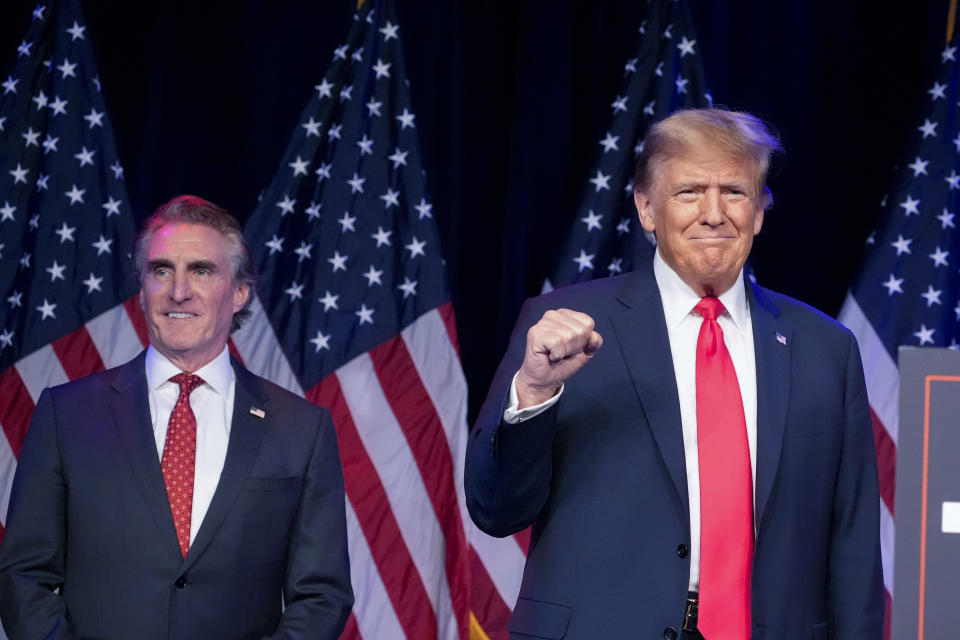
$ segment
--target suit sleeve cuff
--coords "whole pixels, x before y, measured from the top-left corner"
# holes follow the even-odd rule
[[[504,411],[503,417],[503,421],[508,424],[516,424],[530,419],[539,415],[557,403],[564,390],[564,385],[562,385],[557,393],[549,399],[539,404],[522,409],[518,409],[519,402],[516,387],[516,380],[517,374],[515,374],[510,385],[507,405]]]

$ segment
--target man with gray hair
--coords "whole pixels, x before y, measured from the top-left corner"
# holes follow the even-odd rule
[[[506,536],[534,524],[520,595],[509,626],[512,638],[663,638],[667,640],[806,640],[813,639],[878,640],[883,628],[883,602],[879,544],[879,499],[873,437],[859,351],[851,332],[811,307],[746,281],[742,270],[771,199],[765,183],[771,155],[780,143],[754,115],[717,109],[681,111],[651,127],[638,163],[634,196],[641,226],[657,240],[654,260],[626,275],[576,285],[527,301],[468,443],[465,482],[468,508],[478,527],[493,535]]]
[[[133,249],[150,346],[128,364],[42,391],[18,463],[0,555],[0,617],[12,640],[94,638],[145,640],[232,638],[339,638],[353,602],[347,548],[343,483],[334,427],[329,412],[258,377],[230,358],[227,340],[247,314],[255,276],[238,222],[224,210],[195,196],[181,196],[160,207],[145,224]]]

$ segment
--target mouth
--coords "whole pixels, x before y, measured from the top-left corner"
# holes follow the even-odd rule
[[[160,315],[172,319],[187,319],[192,318],[197,316],[197,314],[186,312],[167,312]]]

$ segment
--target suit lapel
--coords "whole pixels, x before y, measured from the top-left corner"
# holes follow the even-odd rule
[[[651,267],[634,271],[618,298],[621,308],[611,313],[611,321],[637,395],[659,451],[676,490],[675,500],[683,522],[689,522],[689,508],[683,438],[676,380],[662,304]]]
[[[210,505],[185,560],[184,570],[191,566],[212,540],[237,497],[250,472],[271,418],[270,408],[256,377],[242,366],[233,361],[236,382],[233,412],[226,456],[223,469]],[[263,417],[255,416],[249,411],[254,408],[262,410]]]
[[[792,331],[780,316],[779,310],[762,289],[755,285],[748,288],[748,300],[750,304],[753,327],[757,386],[757,414],[756,493],[755,500],[757,531],[762,521],[762,517],[776,477],[782,447],[790,388],[790,350],[792,343]]]
[[[142,493],[167,549],[179,559],[181,555],[164,482],[150,415],[145,367],[145,350],[139,356],[118,368],[116,376],[111,386],[116,393],[110,400],[110,406],[120,438],[129,459],[133,475]]]

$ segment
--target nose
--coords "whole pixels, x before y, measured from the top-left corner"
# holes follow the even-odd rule
[[[182,271],[178,271],[174,273],[170,290],[170,298],[176,302],[180,303],[190,299],[192,292],[189,279],[189,274]]]
[[[701,201],[701,223],[713,228],[721,226],[725,223],[726,219],[722,197],[719,189],[712,187],[707,189]]]

